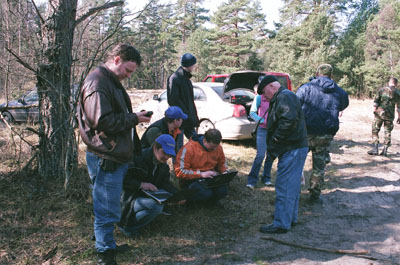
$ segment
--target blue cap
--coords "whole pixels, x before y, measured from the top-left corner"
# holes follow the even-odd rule
[[[184,67],[189,67],[197,63],[197,59],[196,58],[193,54],[189,53],[185,53],[181,58],[181,65]]]
[[[180,107],[176,106],[170,106],[165,112],[165,116],[171,119],[178,119],[183,118],[181,119],[186,120],[188,117],[188,115],[184,113]]]
[[[163,134],[159,136],[155,141],[161,145],[162,147],[162,148],[166,154],[172,156],[176,156],[175,149],[175,141],[171,135],[167,134]]]

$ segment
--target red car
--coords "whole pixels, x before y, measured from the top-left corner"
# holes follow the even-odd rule
[[[262,74],[267,75],[275,75],[281,84],[282,85],[286,87],[290,90],[292,90],[292,83],[290,77],[290,75],[286,73],[272,72],[262,72]],[[208,75],[204,78],[202,82],[219,82],[224,83],[226,78],[229,77],[229,74],[216,74],[214,75]]]

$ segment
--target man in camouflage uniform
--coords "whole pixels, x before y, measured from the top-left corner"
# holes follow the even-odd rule
[[[372,137],[374,146],[372,150],[368,151],[368,154],[373,155],[378,155],[379,151],[379,133],[383,124],[384,126],[385,139],[384,142],[384,147],[380,155],[387,156],[388,149],[391,144],[391,132],[394,126],[393,121],[395,117],[395,107],[397,104],[397,109],[398,115],[397,124],[400,124],[400,91],[396,88],[398,84],[398,80],[396,78],[392,77],[389,82],[389,86],[380,89],[374,99],[374,121],[372,125]]]
[[[339,113],[343,111],[348,105],[349,101],[347,93],[332,80],[332,75],[333,69],[331,65],[327,64],[323,64],[318,67],[315,78],[310,79],[310,82],[301,86],[296,93],[300,100],[305,118],[307,128],[309,149],[312,153],[313,168],[311,174],[309,192],[310,190],[310,202],[318,201],[321,193],[321,188],[324,181],[325,169],[325,164],[330,162],[329,152],[329,148],[334,136],[339,129]]]

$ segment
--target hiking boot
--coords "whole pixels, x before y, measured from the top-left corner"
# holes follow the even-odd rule
[[[97,252],[98,260],[98,265],[117,265],[115,251],[114,249],[109,249],[103,252]]]
[[[248,189],[253,191],[255,188],[255,186],[251,184],[247,184],[246,187]]]
[[[366,152],[370,155],[377,155],[379,154],[378,145],[380,144],[376,143],[375,143],[373,147],[370,151]]]
[[[259,231],[263,233],[274,234],[280,234],[287,233],[288,231],[288,229],[280,228],[281,227],[276,227],[272,224],[268,225],[260,226]]]
[[[381,151],[380,155],[385,156],[387,156],[388,146],[384,146],[382,152]]]

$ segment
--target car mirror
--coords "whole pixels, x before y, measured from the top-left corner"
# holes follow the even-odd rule
[[[153,95],[153,100],[161,101],[160,100],[160,99],[158,95]]]

